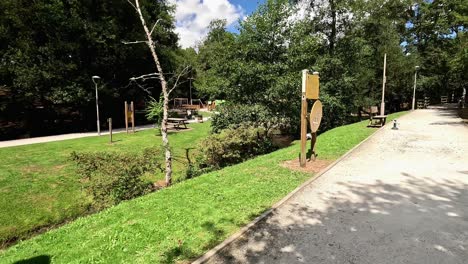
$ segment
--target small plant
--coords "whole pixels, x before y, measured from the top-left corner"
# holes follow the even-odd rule
[[[146,108],[146,118],[150,121],[154,121],[157,126],[159,126],[162,120],[163,116],[163,106],[164,100],[162,96],[163,95],[161,95],[158,102],[157,100],[153,98],[148,102],[148,106]]]
[[[142,180],[142,176],[148,172],[154,173],[157,169],[161,170],[161,164],[155,160],[160,151],[155,148],[144,149],[143,154],[137,155],[102,152],[88,153],[81,153],[71,152],[71,158],[77,165],[77,171],[84,183],[86,191],[93,197],[93,205],[94,209],[99,210],[115,205],[124,200],[132,199],[145,194],[153,190],[152,183]]]

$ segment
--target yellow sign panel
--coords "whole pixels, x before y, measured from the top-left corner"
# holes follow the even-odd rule
[[[307,74],[306,87],[306,98],[309,99],[319,99],[319,77],[320,76],[316,75]]]

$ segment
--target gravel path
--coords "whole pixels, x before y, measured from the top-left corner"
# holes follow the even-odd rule
[[[468,127],[448,109],[416,110],[399,120],[401,130],[395,131],[386,127],[317,180],[300,191],[268,217],[207,262],[212,263],[388,263],[468,263]]]

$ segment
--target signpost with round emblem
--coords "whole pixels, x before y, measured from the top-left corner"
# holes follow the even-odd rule
[[[310,150],[311,156],[316,157],[315,149],[315,145],[317,137],[317,132],[320,126],[323,114],[323,107],[321,102],[319,99],[319,76],[318,72],[314,72],[313,75],[309,74],[308,70],[303,70],[302,91],[302,96],[301,119],[301,143],[300,164],[301,168],[306,166],[307,157],[306,153],[307,143],[307,135],[308,127],[310,127],[311,135],[311,148]],[[309,116],[307,116],[308,106],[307,98],[308,99],[316,100],[313,105]]]

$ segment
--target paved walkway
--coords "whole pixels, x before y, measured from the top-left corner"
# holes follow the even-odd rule
[[[384,263],[392,264],[401,263],[468,263],[468,127],[450,111],[441,109],[415,111],[399,119],[401,130],[395,131],[386,127],[329,171],[295,195],[268,217],[209,261],[211,263],[367,263],[371,264]]]

